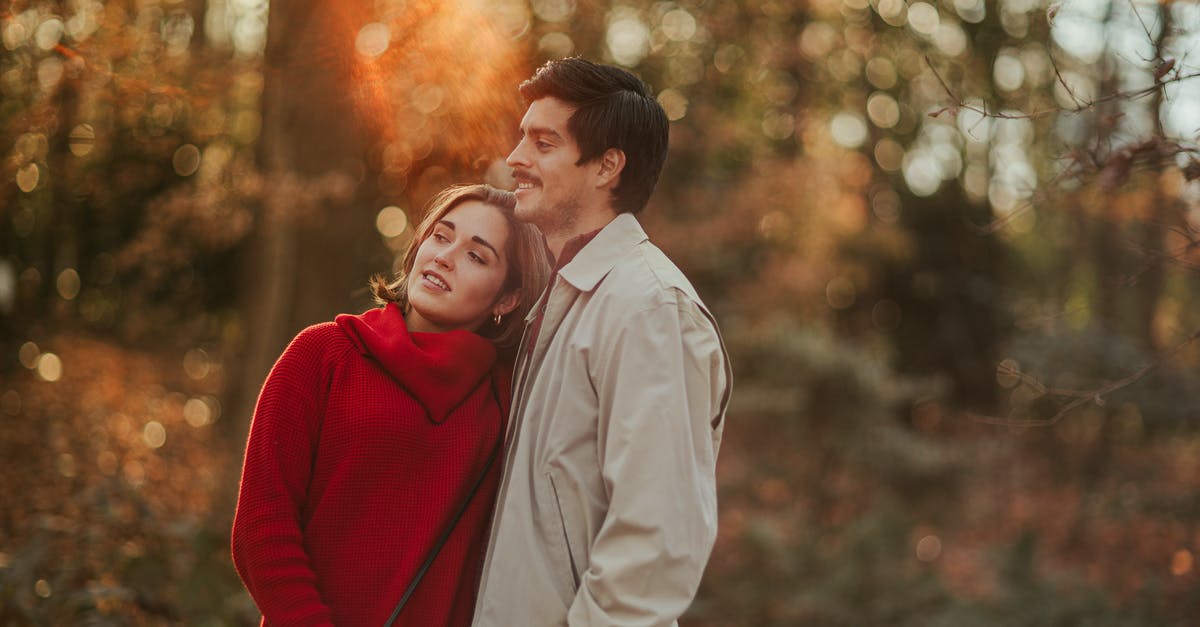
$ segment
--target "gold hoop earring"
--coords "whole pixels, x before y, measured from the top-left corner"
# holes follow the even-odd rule
[[[493,321],[496,326],[499,326],[501,322],[502,318],[502,314],[498,313],[496,313],[493,317]]]

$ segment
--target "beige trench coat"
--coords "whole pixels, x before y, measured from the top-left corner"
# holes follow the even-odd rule
[[[502,479],[473,623],[478,627],[607,626],[672,626],[692,601],[716,536],[717,512],[714,470],[731,383],[728,359],[714,320],[682,273],[648,239],[635,217],[621,213],[565,266],[549,291],[545,317],[531,357],[523,350],[518,361]],[[526,320],[526,332],[537,311]]]

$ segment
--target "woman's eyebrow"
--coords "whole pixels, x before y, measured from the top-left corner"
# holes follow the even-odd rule
[[[495,255],[497,259],[501,258],[500,254],[492,244],[480,236],[476,235],[470,239],[475,242],[487,247]],[[451,220],[441,219],[438,223],[446,226],[450,229],[456,231],[456,226]]]

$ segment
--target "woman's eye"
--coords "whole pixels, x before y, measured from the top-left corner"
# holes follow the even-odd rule
[[[478,254],[474,252],[470,252],[469,257],[476,263],[482,264],[486,264],[486,261]]]
[[[447,237],[441,233],[434,233],[433,237],[434,237],[435,241],[439,242],[444,243],[449,241]]]

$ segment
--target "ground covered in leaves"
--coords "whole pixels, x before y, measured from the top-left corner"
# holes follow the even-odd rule
[[[889,464],[882,453],[853,455],[854,440],[826,439],[818,421],[773,422],[741,404],[730,416],[720,464],[722,530],[699,597],[682,624],[694,626],[841,625],[1189,625],[1200,612],[1200,435],[1184,433],[1152,437],[1121,412],[1071,416],[1051,428],[1015,429],[976,424],[943,408],[923,406],[902,427],[932,443],[923,466]],[[221,412],[222,368],[200,350],[152,353],[70,333],[27,344],[0,384],[0,447],[5,461],[0,476],[0,625],[251,625],[258,615],[236,578],[228,554],[228,530],[241,450],[241,427]],[[880,452],[879,443],[862,442],[865,449]]]

